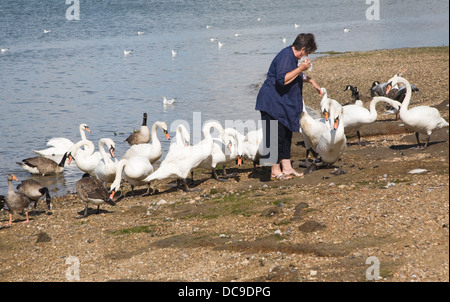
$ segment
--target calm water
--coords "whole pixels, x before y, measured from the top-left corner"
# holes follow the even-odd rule
[[[380,1],[380,20],[370,21],[366,19],[366,11],[369,7],[364,0],[342,1],[329,1],[321,0],[310,2],[296,0],[274,1],[191,1],[183,0],[145,1],[101,0],[80,2],[80,21],[67,21],[66,10],[70,7],[62,0],[44,1],[0,0],[0,47],[10,49],[0,55],[0,128],[2,137],[0,147],[0,194],[7,194],[6,174],[13,172],[21,179],[31,178],[30,174],[18,166],[15,162],[34,155],[33,149],[44,149],[47,141],[53,137],[66,137],[75,142],[79,140],[78,125],[86,122],[93,132],[87,137],[96,143],[101,137],[112,137],[116,143],[116,154],[119,159],[128,147],[123,141],[133,130],[140,127],[143,111],[148,113],[150,126],[157,120],[165,121],[169,126],[176,120],[185,120],[192,124],[193,112],[201,112],[201,120],[256,120],[259,116],[254,107],[257,92],[252,85],[263,81],[271,60],[278,51],[290,44],[299,32],[315,32],[320,52],[449,45],[449,5],[447,1]],[[73,163],[59,176],[35,177],[59,195],[74,191],[74,183],[83,175]],[[163,96],[178,98],[173,106],[164,108],[162,101]],[[162,132],[158,132],[165,153],[169,146]],[[220,50],[216,41],[211,43],[211,38],[216,38],[225,45]],[[124,57],[123,49],[134,49],[133,54]],[[172,58],[171,49],[178,50],[178,55]],[[351,28],[350,33],[344,33],[343,27]],[[288,44],[281,43],[284,36]],[[45,34],[44,29],[52,31]]]

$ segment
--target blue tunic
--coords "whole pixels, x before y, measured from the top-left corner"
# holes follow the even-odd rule
[[[303,109],[302,89],[303,87],[303,73],[300,73],[292,82],[287,85],[284,84],[286,74],[291,71],[297,68],[298,64],[298,60],[295,56],[291,46],[288,46],[279,52],[270,65],[268,72],[267,77],[258,94],[255,109],[261,111],[265,111],[272,117],[277,120],[293,132],[299,132],[299,123],[300,115]]]

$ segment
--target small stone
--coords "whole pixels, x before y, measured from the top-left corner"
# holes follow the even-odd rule
[[[45,232],[40,232],[39,234],[38,232],[36,243],[43,242],[49,242],[51,241],[51,237]]]

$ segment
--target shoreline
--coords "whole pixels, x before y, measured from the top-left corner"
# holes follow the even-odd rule
[[[129,185],[124,186],[115,206],[101,206],[100,214],[94,215],[95,207],[91,206],[87,219],[76,219],[84,205],[74,193],[54,198],[52,211],[47,211],[43,202],[38,203],[38,210],[26,225],[20,223],[22,216],[14,215],[15,224],[8,228],[0,227],[0,281],[66,281],[67,258],[72,255],[80,260],[80,281],[140,280],[145,281],[282,281],[304,282],[327,281],[366,281],[366,259],[373,255],[380,260],[380,281],[396,282],[411,281],[449,281],[449,185],[448,128],[433,132],[430,147],[424,150],[410,149],[415,143],[415,136],[390,115],[379,114],[378,121],[360,131],[367,146],[356,145],[356,138],[348,137],[348,148],[343,159],[343,167],[347,174],[334,176],[331,169],[321,169],[303,177],[285,181],[268,181],[266,171],[247,161],[242,167],[228,166],[227,172],[238,172],[237,177],[221,182],[210,179],[210,171],[196,169],[194,186],[199,192],[177,192],[173,178],[156,182],[151,186],[159,192],[150,196],[132,196]],[[406,69],[405,77],[421,90],[413,95],[411,107],[419,105],[438,106],[441,116],[449,120],[449,51],[448,47],[408,48],[347,53],[316,58],[311,76],[328,91],[328,95],[343,104],[350,100],[350,91],[343,91],[347,84],[359,86],[361,97],[367,96],[373,80],[385,81],[401,70]],[[298,133],[293,136],[292,157],[296,171],[304,171],[299,165],[306,157]],[[317,110],[321,97],[308,85],[304,85],[305,104]],[[8,213],[0,211],[0,225],[7,223]],[[419,168],[427,171],[420,174],[408,173]],[[138,188],[137,193],[143,193],[146,189]]]

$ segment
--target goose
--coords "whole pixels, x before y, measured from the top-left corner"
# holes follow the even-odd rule
[[[343,122],[345,117],[342,106],[338,102],[334,100],[330,99],[329,105],[330,111],[330,117],[329,121],[330,125],[330,130],[324,132],[321,136],[317,145],[316,150],[322,162],[327,165],[331,165],[337,161],[339,161],[340,165],[339,169],[334,173],[341,174],[345,173],[341,167],[342,160],[341,159],[343,155],[347,148],[347,141],[344,132],[344,126]]]
[[[23,159],[22,162],[15,162],[19,165],[24,169],[32,174],[39,174],[43,176],[48,175],[54,174],[58,174],[63,172],[66,160],[68,156],[68,153],[65,153],[59,163],[56,162],[51,159],[41,156],[37,156],[29,158]]]
[[[116,173],[115,178],[110,188],[110,198],[112,199],[115,193],[119,190],[122,180],[122,175],[124,174],[127,181],[130,183],[133,192],[136,186],[149,185],[147,192],[148,194],[150,190],[150,185],[148,181],[145,181],[145,178],[149,176],[153,171],[154,169],[147,158],[140,156],[133,156],[129,158],[124,158],[119,161],[116,166]]]
[[[348,90],[350,90],[352,93],[351,97],[353,98],[349,104],[355,103],[353,104],[363,105],[364,103],[362,102],[372,100],[373,97],[368,98],[370,97],[363,96],[362,99],[359,93],[359,90],[357,86],[347,85],[344,90],[344,92]]]
[[[223,130],[222,126],[217,122],[212,121],[205,124],[202,130],[204,137],[205,138],[196,145],[174,148],[169,151],[165,158],[161,163],[160,167],[154,172],[144,179],[145,182],[150,182],[153,180],[160,180],[175,176],[183,180],[185,191],[191,191],[187,184],[186,179],[190,171],[199,166],[203,160],[204,160],[212,153],[214,142],[210,132],[211,128],[216,128],[221,134]]]
[[[406,95],[406,86],[397,85],[397,88],[393,88],[394,86],[391,87],[389,92],[386,91],[388,86],[388,82],[384,83],[379,83],[378,81],[374,81],[371,88],[371,96],[374,97],[378,95],[379,96],[387,96],[392,99],[393,99],[402,103]],[[420,90],[413,84],[411,84],[411,86],[412,92],[416,92]],[[399,74],[396,75],[399,76]]]
[[[28,180],[23,180],[16,188],[20,193],[24,194],[30,198],[34,203],[34,209],[36,209],[37,203],[39,199],[45,195],[46,201],[47,206],[50,211],[51,207],[51,197],[49,193],[49,189],[48,188],[41,185],[41,183],[36,180],[32,179],[26,179]]]
[[[156,132],[157,128],[161,128],[163,131],[167,139],[170,140],[170,136],[167,130],[167,124],[164,122],[158,121],[153,124],[151,131],[152,142],[150,143],[133,145],[124,154],[123,158],[129,158],[137,155],[145,157],[149,160],[152,165],[156,161],[161,158],[162,152],[162,148],[161,143],[158,137]]]
[[[412,89],[410,84],[404,77],[395,76],[388,81],[389,85],[387,92],[388,93],[391,87],[399,83],[405,84],[406,88],[406,95],[399,111],[399,116],[402,122],[412,129],[415,133],[418,147],[421,147],[419,137],[419,133],[427,136],[425,145],[422,147],[427,149],[432,132],[437,129],[448,127],[449,123],[441,117],[439,111],[435,108],[427,106],[420,106],[409,109],[408,108],[411,99]]]
[[[361,106],[354,104],[347,105],[343,106],[343,111],[345,118],[343,121],[344,126],[344,130],[347,135],[355,131],[357,135],[358,139],[358,144],[363,145],[359,129],[364,125],[372,123],[376,121],[378,114],[377,115],[376,105],[380,102],[384,102],[388,104],[398,111],[400,107],[400,102],[392,100],[388,98],[384,97],[374,97],[370,104],[370,108],[369,110]]]
[[[88,207],[89,203],[97,205],[97,209],[96,214],[100,213],[99,212],[100,205],[107,204],[114,206],[115,204],[109,197],[108,192],[101,181],[95,177],[91,177],[89,173],[85,173],[80,180],[76,181],[76,189],[77,193],[80,198],[86,205],[82,217],[87,217],[88,211]]]
[[[75,159],[75,163],[78,168],[82,171],[90,174],[95,175],[95,169],[99,162],[102,158],[101,152],[95,152],[95,148],[93,143],[88,140],[84,140],[86,141],[81,140],[74,145],[69,150],[67,154],[68,158],[68,164],[70,165],[72,160]],[[83,145],[85,150],[79,150]]]
[[[13,174],[9,174],[7,178],[8,182],[8,192],[5,198],[5,202],[7,207],[10,212],[9,222],[5,226],[12,226],[12,218],[14,213],[22,211],[25,209],[26,215],[26,221],[23,222],[28,224],[29,220],[28,211],[27,209],[33,201],[29,197],[22,193],[15,192],[11,181],[18,181],[17,177]]]
[[[102,157],[102,158],[97,164],[94,170],[94,173],[98,179],[104,182],[108,183],[112,183],[115,177],[116,173],[116,167],[117,161],[114,154],[115,148],[115,143],[112,139],[108,138],[101,138],[98,143],[99,151]],[[109,156],[105,151],[105,144],[107,147],[109,152]]]
[[[219,178],[216,171],[216,167],[221,165],[223,166],[232,161],[237,159],[238,153],[237,147],[237,143],[234,135],[228,135],[232,133],[232,129],[228,127],[227,132],[223,129],[221,131],[221,138],[213,138],[214,143],[213,148],[210,155],[203,160],[198,166],[199,168],[210,169],[212,170],[212,176],[215,180],[219,180]],[[224,177],[227,177],[225,167],[223,167],[223,171]]]
[[[74,144],[71,140],[63,137],[58,137],[52,138],[46,144],[51,147],[41,150],[33,150],[34,153],[41,155],[46,157],[61,156],[69,150]],[[88,125],[84,123],[79,125],[79,129],[81,140],[87,140],[86,136],[86,132],[91,132],[91,131]]]
[[[147,143],[150,141],[150,131],[147,125],[147,113],[143,113],[143,121],[139,131],[137,132],[132,133],[125,141],[131,146],[136,144],[140,144]]]

